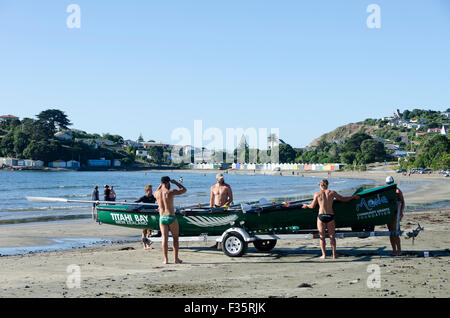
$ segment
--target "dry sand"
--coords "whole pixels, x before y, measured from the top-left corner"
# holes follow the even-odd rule
[[[132,241],[61,251],[0,257],[0,297],[188,297],[192,298],[263,297],[442,297],[449,297],[450,261],[449,253],[450,239],[450,207],[406,214],[402,222],[402,230],[415,229],[418,221],[425,229],[415,241],[402,239],[404,256],[390,257],[391,248],[387,237],[337,239],[339,258],[321,260],[318,240],[281,240],[271,252],[259,252],[250,244],[247,255],[240,258],[229,258],[220,250],[209,248],[212,243],[181,243],[180,256],[185,263],[163,265],[160,244],[155,242],[152,250],[143,250],[139,242],[140,230],[104,225],[83,221],[67,223],[31,224],[2,227],[0,233],[0,246],[23,246],[25,241],[33,245],[47,244],[54,238],[114,238]],[[449,199],[450,181],[439,177],[417,176],[413,177],[398,177],[398,183],[426,180],[415,191],[405,194],[406,201],[431,202],[437,199]],[[70,288],[75,276],[67,271],[69,265],[78,265],[80,270],[80,288]],[[385,180],[383,174],[348,173],[339,176]],[[372,286],[366,282],[379,272],[380,286]],[[424,257],[424,252],[429,252],[430,257]],[[376,230],[386,230],[383,226]],[[173,254],[169,258],[173,263]]]

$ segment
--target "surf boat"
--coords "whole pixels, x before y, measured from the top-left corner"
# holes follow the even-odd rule
[[[274,248],[278,239],[317,239],[317,224],[318,206],[313,209],[303,208],[304,204],[312,199],[287,202],[272,202],[262,199],[258,201],[239,204],[228,207],[212,208],[200,205],[177,208],[175,214],[179,225],[180,241],[207,241],[212,239],[221,244],[225,254],[231,257],[239,257],[246,253],[249,241],[260,251],[269,251]],[[337,232],[336,238],[355,237],[363,238],[373,236],[404,235],[408,238],[415,238],[423,228],[419,224],[417,229],[409,232],[402,232],[397,218],[396,231],[374,231],[375,226],[391,223],[400,210],[396,197],[397,184],[392,184],[375,188],[354,192],[361,198],[346,202],[334,201],[333,207]],[[30,201],[59,202],[73,202],[96,203],[99,223],[141,229],[159,230],[159,213],[157,204],[150,204],[118,202],[85,201],[56,198],[27,197]],[[341,230],[349,227],[351,231]],[[152,238],[154,242],[161,238]]]
[[[301,230],[312,230],[317,228],[318,205],[313,209],[303,209],[303,204],[312,199],[288,202],[268,202],[264,200],[236,205],[226,208],[215,208],[196,206],[178,208],[175,213],[179,226],[180,236],[186,236],[207,235],[212,236],[221,235],[228,229],[232,227],[243,228],[250,234],[255,233],[289,233]],[[335,201],[333,207],[335,218],[336,228],[350,228],[354,231],[371,231],[377,225],[384,225],[392,221],[397,212],[396,193],[396,184],[394,184],[357,192],[361,199],[344,202]],[[97,210],[100,223],[136,228],[159,230],[159,213],[156,205],[152,206],[146,205],[98,205]]]

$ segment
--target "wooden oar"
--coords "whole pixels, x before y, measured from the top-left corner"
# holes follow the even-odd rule
[[[38,202],[59,203],[86,203],[97,204],[118,205],[133,205],[158,207],[158,205],[157,204],[147,203],[141,203],[129,202],[121,201],[123,202],[115,201],[103,201],[81,200],[74,200],[61,198],[41,197],[27,197],[25,198],[29,201]]]

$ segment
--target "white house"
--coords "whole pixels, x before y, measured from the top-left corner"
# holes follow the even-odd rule
[[[443,135],[447,135],[448,133],[448,127],[447,125],[443,125],[441,129],[441,132],[439,132]]]
[[[58,132],[54,134],[55,138],[59,139],[57,140],[66,141],[70,141],[72,140],[72,136],[69,134],[65,132]]]
[[[148,156],[148,152],[145,150],[136,150],[136,156],[141,157],[146,157]]]

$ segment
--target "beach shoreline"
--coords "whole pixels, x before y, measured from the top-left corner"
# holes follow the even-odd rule
[[[0,233],[0,246],[19,247],[24,244],[32,246],[53,244],[57,239],[65,238],[64,243],[78,240],[82,243],[71,249],[33,253],[0,257],[2,264],[2,286],[0,290],[0,297],[200,297],[320,297],[325,295],[331,297],[449,297],[449,253],[450,206],[405,214],[402,224],[402,230],[413,230],[419,222],[425,229],[414,242],[402,239],[404,253],[403,257],[391,257],[389,239],[384,237],[338,239],[338,252],[342,256],[336,260],[319,260],[320,252],[318,240],[281,240],[271,252],[259,252],[250,245],[247,255],[241,258],[229,258],[220,250],[209,248],[210,243],[181,242],[180,256],[185,264],[163,266],[160,243],[153,243],[153,250],[143,251],[140,241],[141,230],[115,226],[99,225],[91,221],[53,222],[46,224],[26,224],[5,226]],[[413,190],[405,193],[406,202],[434,202],[441,199],[447,199],[450,192],[450,181],[439,176],[400,176],[391,173],[400,186],[406,182],[417,183]],[[330,177],[331,184],[333,178],[353,178],[374,180],[375,184],[383,184],[386,173],[354,172],[334,172],[329,176],[327,172],[303,173],[304,177]],[[368,288],[366,283],[368,275],[367,269],[369,265],[378,265],[381,271],[381,288]],[[67,268],[71,265],[79,266],[82,278],[80,288],[69,288],[67,284]],[[90,240],[96,240],[101,245],[89,246]],[[424,258],[424,251],[429,252],[430,258]],[[376,230],[385,230],[383,226]],[[302,284],[312,286],[306,288]]]

